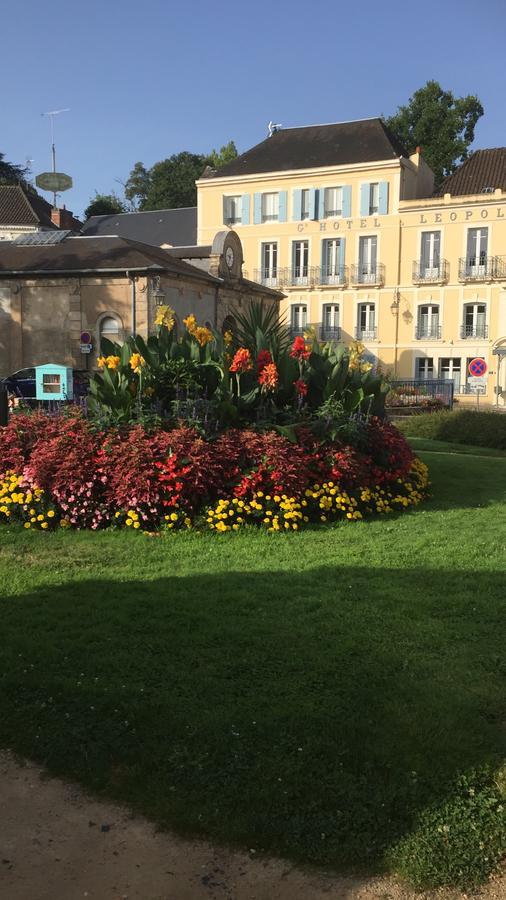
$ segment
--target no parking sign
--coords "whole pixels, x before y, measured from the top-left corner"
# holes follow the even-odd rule
[[[480,377],[484,376],[487,372],[488,366],[484,359],[480,358],[474,358],[469,362],[468,368],[469,374],[475,377]]]

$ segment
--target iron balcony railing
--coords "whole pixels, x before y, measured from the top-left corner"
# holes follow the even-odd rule
[[[380,286],[384,284],[385,278],[385,268],[384,264],[379,263],[374,266],[370,266],[362,264],[356,264],[351,267],[351,283],[354,285],[371,285]]]
[[[460,330],[460,335],[461,339],[484,339],[488,338],[488,326],[484,324],[470,325],[463,324]]]
[[[357,326],[355,330],[355,339],[362,341],[373,341],[377,339],[377,327],[362,328],[361,326]]]
[[[289,325],[288,330],[289,337],[292,339],[299,336],[305,337],[306,334],[318,333],[320,327],[320,323],[309,323],[298,325],[292,323]]]
[[[319,283],[323,285],[329,285],[342,286],[348,284],[349,276],[347,267],[343,266],[338,267],[330,266],[322,266],[319,270]]]
[[[419,325],[416,329],[415,336],[416,340],[437,340],[441,338],[442,329],[440,325]]]
[[[506,279],[506,256],[495,256],[495,264],[494,277],[500,279]]]
[[[254,281],[262,284],[267,287],[275,288],[280,287],[279,272],[281,271],[276,267],[263,268],[254,270]]]
[[[294,266],[294,267],[262,269],[254,270],[255,281],[264,284],[265,286],[277,288],[294,287],[311,287],[319,283],[319,270],[317,267],[303,266]]]
[[[319,336],[321,341],[327,342],[332,341],[339,342],[341,339],[341,328],[338,326],[329,326],[322,324],[319,330]]]
[[[440,260],[437,264],[430,266],[420,261],[413,261],[412,277],[413,283],[435,283],[446,282],[448,279],[448,272],[449,268],[447,260]]]
[[[497,269],[495,257],[484,257],[467,257],[459,259],[459,280],[464,281],[475,281],[492,279],[495,275]]]

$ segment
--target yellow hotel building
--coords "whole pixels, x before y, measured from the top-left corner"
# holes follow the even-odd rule
[[[456,397],[465,402],[474,400],[468,381],[467,363],[474,357],[482,357],[488,365],[484,402],[506,407],[506,237],[506,148],[476,151],[442,186],[436,197],[433,191],[433,175],[419,151],[409,157],[379,118],[352,122],[276,130],[265,140],[218,171],[208,169],[198,183],[198,244],[207,244],[223,224],[237,231],[243,244],[246,276],[285,293],[282,310],[294,335],[313,325],[322,340],[362,341],[370,358],[400,379],[453,379]]]

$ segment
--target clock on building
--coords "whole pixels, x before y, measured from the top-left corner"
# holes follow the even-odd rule
[[[232,269],[234,262],[235,257],[234,254],[233,248],[229,245],[226,250],[226,256],[225,254],[226,263],[229,269]]]

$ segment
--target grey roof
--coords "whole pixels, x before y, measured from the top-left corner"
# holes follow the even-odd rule
[[[36,193],[28,191],[20,185],[0,185],[0,226],[41,226],[53,229],[57,228],[51,220],[52,205]]]
[[[380,117],[358,121],[280,129],[272,135],[218,170],[205,171],[203,178],[218,178],[283,171],[389,160],[409,155]]]
[[[170,252],[145,244],[113,236],[109,237],[101,236],[96,237],[70,236],[57,245],[18,245],[14,242],[0,242],[0,275],[8,276],[14,274],[35,274],[39,275],[78,274],[94,272],[163,271],[176,275],[182,275],[217,284],[220,280],[185,261],[172,256]]]
[[[463,196],[484,193],[493,193],[496,188],[506,192],[506,147],[477,150],[451,175],[446,178],[433,196],[442,196],[447,193],[453,196]]]
[[[90,217],[83,226],[81,233],[88,236],[99,235],[115,235],[159,247],[163,244],[168,244],[172,246],[191,245],[195,244],[197,239],[197,206],[188,208],[170,209],[97,216]]]

